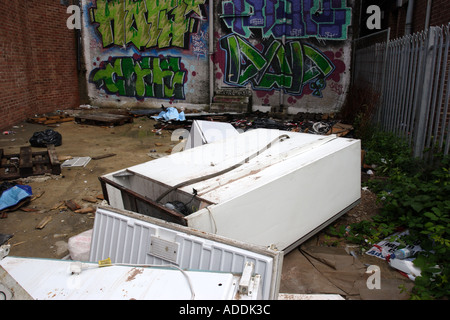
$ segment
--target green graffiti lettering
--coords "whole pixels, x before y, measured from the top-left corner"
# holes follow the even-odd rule
[[[111,61],[101,63],[105,66],[93,70],[90,75],[90,82],[94,83],[99,89],[103,89],[108,93],[123,96],[135,97],[139,99],[147,97],[167,99],[184,99],[184,83],[186,71],[181,69],[181,58],[177,57],[160,58],[158,57],[144,57],[136,61],[133,57],[117,57],[111,59]]]
[[[124,21],[125,15],[124,2],[116,0],[97,0],[97,8],[92,10],[90,13],[91,15],[91,21],[95,22],[99,24],[98,29],[102,36],[103,47],[107,47],[113,44],[120,46],[124,45]]]
[[[170,46],[183,48],[187,48],[190,34],[196,32],[197,21],[202,15],[206,0],[97,0],[97,6],[90,11],[90,18],[92,23],[98,23],[97,29],[102,37],[103,48],[113,45],[122,46],[128,44],[133,44],[137,49],[142,49],[154,47],[165,48]]]
[[[293,41],[288,41],[284,46],[280,40],[273,39],[267,47],[261,52],[244,39],[234,34],[223,37],[220,41],[221,48],[226,52],[226,57],[225,82],[230,85],[241,86],[251,83],[254,89],[262,89],[266,90],[275,89],[282,89],[291,94],[301,94],[305,85],[312,84],[312,88],[315,96],[321,96],[321,91],[325,86],[325,80],[335,69],[334,65],[326,58],[324,54],[308,44],[302,44],[299,40]]]

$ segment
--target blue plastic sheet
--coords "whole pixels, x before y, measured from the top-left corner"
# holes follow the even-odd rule
[[[167,121],[171,120],[184,121],[186,120],[184,112],[177,112],[179,111],[175,108],[173,107],[169,107],[162,111],[157,115],[159,116],[152,116],[153,119],[159,120],[159,119]]]
[[[30,186],[26,185],[17,185],[8,189],[3,192],[0,198],[0,210],[2,210],[8,208],[17,204],[26,198],[31,196],[32,194],[32,190]]]

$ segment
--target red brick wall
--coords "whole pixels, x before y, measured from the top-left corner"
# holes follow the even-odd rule
[[[391,39],[402,37],[405,33],[406,13],[407,13],[408,3],[406,3],[400,8],[396,7],[396,2],[392,1],[390,5],[390,8],[386,14],[389,26],[391,29]],[[429,26],[440,26],[448,24],[450,21],[450,4],[449,0],[432,0],[432,3],[430,17]],[[423,31],[425,27],[428,0],[415,0],[414,3],[413,14],[412,29],[411,33]]]
[[[0,129],[6,129],[15,124],[22,121],[35,114],[39,114],[76,107],[79,103],[77,60],[75,31],[66,28],[66,20],[70,15],[66,13],[67,7],[62,5],[56,0],[28,0],[26,1],[0,1]]]
[[[430,26],[439,26],[448,24],[450,21],[450,2],[447,0],[433,0],[432,5],[430,21]]]

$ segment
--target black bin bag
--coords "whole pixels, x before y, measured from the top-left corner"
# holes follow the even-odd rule
[[[62,143],[62,137],[60,133],[55,131],[51,129],[48,129],[44,131],[35,132],[29,141],[32,147],[45,147],[50,144],[52,144],[55,146],[60,146]]]

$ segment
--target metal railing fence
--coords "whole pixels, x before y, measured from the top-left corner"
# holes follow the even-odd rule
[[[450,87],[449,75],[450,63],[449,51],[450,43],[450,24],[440,27],[432,27],[428,30],[393,40],[389,40],[389,30],[382,31],[374,35],[354,40],[353,83],[367,87],[380,94],[376,113],[373,120],[381,129],[405,138],[410,143],[415,157],[424,157],[427,153],[438,152],[449,154],[450,142],[450,115],[448,107]]]

